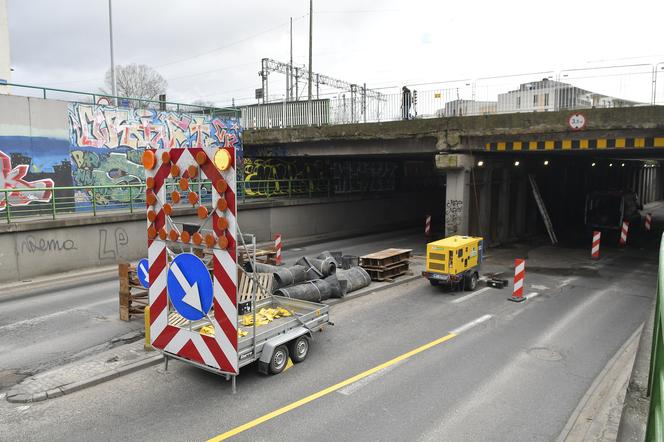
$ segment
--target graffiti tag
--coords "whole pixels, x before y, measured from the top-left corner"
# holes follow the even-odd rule
[[[108,230],[103,228],[99,230],[99,252],[98,256],[100,260],[113,260],[120,256],[121,256],[121,248],[127,245],[129,241],[128,235],[125,229],[121,227],[117,227],[111,235]]]
[[[12,206],[24,206],[34,202],[50,202],[52,195],[52,190],[46,190],[55,186],[52,179],[44,179],[33,181],[28,181],[24,179],[29,169],[29,164],[19,164],[12,168],[11,158],[0,150],[0,161],[1,165],[0,174],[0,189],[19,189],[24,188],[37,189],[34,191],[27,191],[19,190],[3,193],[0,197],[0,210],[5,209],[7,202]]]
[[[446,205],[445,217],[446,227],[446,235],[454,235],[458,233],[460,229],[460,225],[462,221],[463,213],[463,201],[459,200],[449,200]]]
[[[21,253],[25,253],[26,251],[31,254],[42,252],[56,252],[77,250],[76,244],[73,240],[69,239],[62,241],[55,239],[50,239],[48,240],[43,238],[37,239],[31,235],[23,240],[21,244]]]

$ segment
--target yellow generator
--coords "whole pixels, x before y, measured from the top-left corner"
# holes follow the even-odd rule
[[[422,272],[423,276],[427,278],[434,287],[444,284],[455,285],[462,285],[465,290],[475,290],[478,284],[479,276],[478,270],[483,258],[483,238],[456,235],[427,244],[426,257],[426,271]]]

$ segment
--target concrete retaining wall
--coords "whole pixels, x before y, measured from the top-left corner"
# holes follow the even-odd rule
[[[124,220],[116,215],[114,223],[81,225],[80,219],[76,219],[76,225],[45,228],[42,223],[34,230],[13,231],[9,229],[0,235],[0,282],[23,280],[59,272],[63,272],[112,264],[124,260],[136,260],[146,256],[146,221],[127,216]],[[260,241],[269,241],[276,232],[282,234],[286,244],[297,239],[319,240],[345,237],[420,224],[425,210],[421,207],[424,199],[419,193],[384,196],[377,198],[360,198],[299,203],[295,202],[247,205],[240,208],[239,219],[243,233],[255,233]],[[194,217],[179,217],[177,221],[185,221]]]

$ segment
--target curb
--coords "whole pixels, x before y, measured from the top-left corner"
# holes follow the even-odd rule
[[[11,403],[30,403],[39,402],[69,394],[94,386],[119,377],[159,363],[163,360],[163,356],[159,354],[134,362],[122,366],[116,369],[112,369],[108,371],[84,380],[67,384],[45,391],[29,394],[25,394],[9,391],[6,395],[6,400]]]
[[[145,358],[145,359],[127,364],[84,380],[67,384],[45,391],[29,394],[23,394],[9,390],[5,397],[8,402],[13,403],[30,403],[39,402],[69,394],[88,388],[159,363],[163,361],[163,354]],[[369,287],[358,291],[352,295],[333,299],[328,302],[330,306],[338,304],[405,284],[420,279],[421,275],[414,275],[405,277],[396,281],[374,288]]]

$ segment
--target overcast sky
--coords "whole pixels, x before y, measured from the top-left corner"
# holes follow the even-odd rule
[[[575,1],[481,1],[314,0],[314,71],[372,87],[383,87],[530,72],[620,64],[664,62],[664,38],[661,30],[664,2],[635,0],[612,7],[613,2]],[[232,99],[249,99],[260,84],[258,73],[263,56],[287,62],[289,55],[289,16],[294,18],[294,60],[299,65],[307,62],[308,26],[308,0],[247,0],[235,2],[215,0],[112,0],[116,64],[141,63],[154,67],[168,80],[168,99],[188,102],[199,99],[225,105]],[[104,0],[8,0],[13,82],[97,92],[109,67],[108,2]],[[285,79],[279,74],[270,75],[271,94],[283,94]]]

